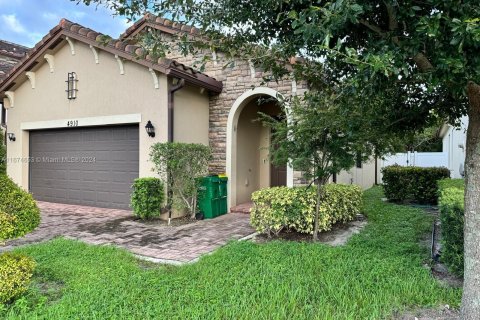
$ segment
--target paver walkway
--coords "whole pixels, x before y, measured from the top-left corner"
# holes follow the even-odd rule
[[[10,241],[4,247],[0,247],[0,252],[8,250],[21,245],[36,243],[48,240],[58,236],[77,239],[92,244],[112,244],[125,248],[138,255],[161,260],[170,260],[174,262],[188,262],[196,259],[202,255],[208,253],[225,244],[231,239],[240,239],[255,232],[249,224],[249,216],[241,213],[231,213],[212,219],[174,227],[136,221],[130,211],[41,202],[37,202],[41,212],[41,224],[35,231],[22,238]]]

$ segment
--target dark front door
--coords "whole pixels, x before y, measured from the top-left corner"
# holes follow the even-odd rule
[[[271,163],[270,172],[270,185],[271,187],[282,186],[286,186],[287,184],[287,166],[276,166],[272,164]]]
[[[132,181],[139,176],[139,125],[122,126],[90,127],[34,131],[30,131],[30,156],[32,160],[30,164],[30,190],[37,200],[43,201],[111,208],[129,209],[129,205]]]

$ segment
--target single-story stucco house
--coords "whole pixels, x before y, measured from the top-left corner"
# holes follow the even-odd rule
[[[302,183],[301,174],[291,168],[271,166],[267,149],[271,132],[255,120],[259,110],[273,114],[282,112],[275,103],[257,104],[258,98],[297,94],[307,91],[309,86],[290,80],[262,84],[262,72],[247,61],[239,59],[226,68],[222,54],[217,52],[202,52],[212,56],[203,73],[192,68],[197,57],[186,57],[174,52],[162,59],[140,58],[144,50],[135,43],[136,36],[144,32],[162,32],[166,39],[177,33],[199,34],[197,29],[148,14],[127,30],[118,40],[111,40],[106,44],[100,41],[104,35],[63,19],[0,81],[0,100],[3,112],[2,121],[7,131],[7,173],[17,183],[32,193],[37,200],[112,208],[128,208],[132,181],[136,178],[154,175],[149,157],[151,145],[158,142],[172,141],[200,143],[211,146],[214,157],[209,169],[211,173],[226,173],[229,179],[229,207],[250,201],[251,193],[261,188],[282,185],[294,186]],[[375,167],[374,162],[363,164],[339,175],[336,181],[369,187],[375,183]],[[146,127],[154,126],[154,134],[147,132]]]

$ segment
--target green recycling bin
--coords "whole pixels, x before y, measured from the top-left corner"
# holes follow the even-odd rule
[[[218,198],[219,204],[219,213],[220,215],[225,214],[228,212],[227,199],[226,195],[225,197]]]
[[[228,179],[225,177],[219,177],[216,175],[212,175],[206,177],[200,178],[199,185],[198,199],[198,203],[200,211],[204,214],[204,219],[211,219],[224,214],[228,213],[227,194],[227,185]]]
[[[219,185],[219,200],[218,198],[219,204],[219,214],[225,214],[228,212],[227,197],[228,193],[227,190],[227,186],[228,178],[226,177],[220,177],[219,180],[220,180]]]
[[[226,177],[219,177],[219,196],[222,197],[227,197],[227,186],[228,178]]]
[[[200,211],[203,212],[205,219],[211,219],[216,217],[220,215],[219,194],[220,187],[219,189],[220,180],[218,176],[213,175],[201,178],[198,195],[198,203]]]

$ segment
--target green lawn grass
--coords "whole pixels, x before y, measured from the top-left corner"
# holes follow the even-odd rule
[[[429,230],[432,220],[423,210],[381,202],[382,193],[380,187],[366,191],[364,210],[369,222],[363,232],[353,237],[346,246],[335,248],[320,244],[274,241],[263,245],[249,242],[233,242],[194,264],[180,267],[164,266],[145,266],[126,251],[111,247],[87,245],[79,242],[60,239],[18,250],[33,256],[38,263],[32,287],[24,298],[0,312],[0,317],[31,319],[382,319],[390,317],[394,312],[417,307],[436,307],[442,304],[459,306],[461,290],[442,287],[432,277],[424,265],[428,258],[428,249],[418,245]]]

